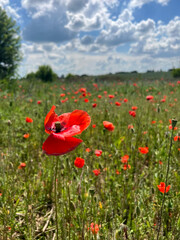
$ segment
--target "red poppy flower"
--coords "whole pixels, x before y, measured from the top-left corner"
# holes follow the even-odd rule
[[[100,225],[92,223],[91,222],[91,226],[90,229],[93,234],[97,234],[99,230]]]
[[[160,192],[165,193],[166,190],[166,194],[170,189],[170,185],[169,185],[166,187],[164,182],[160,182],[160,185],[157,185],[158,188]]]
[[[93,124],[92,127],[95,128],[96,128],[96,124]]]
[[[124,164],[123,169],[124,170],[131,169],[131,166],[128,164]]]
[[[128,129],[133,129],[134,128],[133,125],[128,125]]]
[[[139,152],[143,154],[147,154],[149,152],[148,147],[139,147]]]
[[[21,163],[18,167],[18,169],[22,169],[26,167],[26,163]]]
[[[87,102],[85,103],[89,102],[89,99],[85,98],[87,99],[84,99],[84,102]]]
[[[111,99],[114,98],[114,95],[109,95],[110,100]]]
[[[86,148],[86,152],[90,153],[89,152],[92,150],[90,148]]]
[[[146,97],[146,101],[147,99],[148,101],[153,99],[154,97],[151,95],[150,95]]]
[[[174,141],[180,141],[180,136],[175,136],[174,139]]]
[[[128,99],[124,98],[123,102],[124,100],[124,102],[128,102]]]
[[[101,95],[97,95],[99,96],[97,97],[101,99],[103,97]]]
[[[91,121],[91,119],[89,115],[84,111],[80,110],[74,110],[73,112],[65,113],[59,116],[54,112],[55,108],[57,108],[53,105],[50,111],[47,115],[44,122],[45,127],[45,131],[50,135],[43,144],[42,148],[46,154],[51,155],[62,155],[67,153],[75,149],[82,141],[81,139],[74,138],[73,136],[79,134],[86,129],[89,125]]]
[[[97,105],[97,103],[93,103],[92,106],[94,109]]]
[[[28,133],[26,134],[24,134],[23,137],[25,138],[29,138],[30,134]]]
[[[109,131],[113,131],[115,127],[114,126],[111,122],[107,121],[103,121],[104,128],[105,128]]]
[[[129,111],[129,114],[133,117],[137,116],[136,115],[136,112],[134,111]]]
[[[132,106],[132,110],[137,110],[139,108],[136,106]]]
[[[115,102],[116,107],[117,106],[121,106],[121,103],[119,102]]]
[[[74,165],[78,168],[82,168],[84,166],[85,162],[85,160],[81,158],[77,157],[74,162]]]
[[[125,156],[121,157],[121,162],[123,163],[127,163],[129,159],[129,155],[123,155]]]
[[[26,117],[26,122],[30,123],[34,122],[32,121],[34,120],[28,117]]]
[[[38,99],[37,104],[41,104],[42,102],[43,101],[39,100]]]
[[[102,150],[95,150],[95,155],[99,157],[100,156],[102,155]]]
[[[100,169],[96,169],[92,171],[94,172],[93,173],[97,176],[100,174]]]

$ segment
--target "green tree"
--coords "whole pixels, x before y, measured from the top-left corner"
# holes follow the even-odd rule
[[[57,74],[53,72],[52,68],[48,65],[41,65],[43,66],[39,66],[38,71],[36,73],[36,77],[40,79],[45,82],[51,81],[49,82],[51,82],[57,78]]]
[[[20,45],[19,28],[16,24],[16,20],[15,22],[11,17],[8,17],[5,11],[0,6],[0,79],[2,79],[14,75],[16,69],[20,60],[21,60],[20,49],[21,43]]]

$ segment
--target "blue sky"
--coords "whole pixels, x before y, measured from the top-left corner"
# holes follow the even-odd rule
[[[0,0],[0,6],[6,10],[8,15],[15,19],[21,30],[23,59],[19,68],[19,74],[23,76],[32,71],[36,71],[39,66],[45,64],[51,65],[54,71],[61,76],[69,73],[78,74],[102,74],[111,72],[128,71],[136,70],[140,72],[144,72],[148,70],[167,70],[173,67],[180,67],[180,17],[179,13],[180,5],[180,0],[42,0]]]

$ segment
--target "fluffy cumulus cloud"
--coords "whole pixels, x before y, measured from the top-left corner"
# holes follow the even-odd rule
[[[24,53],[24,60],[20,71],[26,70],[25,74],[31,71],[36,71],[38,65],[47,64],[51,65],[59,75],[71,72],[77,74],[95,74],[124,71],[131,71],[136,70],[141,71],[145,71],[150,68],[156,70],[168,66],[169,56],[171,56],[171,63],[180,50],[180,18],[176,17],[166,24],[154,20],[149,18],[140,21],[136,21],[134,12],[144,5],[153,2],[158,4],[162,7],[168,4],[171,0],[131,0],[127,1],[115,0],[45,0],[21,0],[21,7],[28,17],[28,21],[22,30],[22,34],[24,42],[22,49]],[[0,5],[10,7],[8,0],[0,0]],[[119,48],[126,48],[126,54],[119,51]]]
[[[131,0],[129,3],[129,8],[137,8],[135,7],[141,8],[142,6],[151,2],[155,2],[164,6],[167,5],[170,0]]]
[[[8,4],[9,4],[9,0],[0,0],[0,6],[3,7]]]
[[[154,31],[152,35],[147,38],[143,38],[139,41],[138,41],[131,46],[130,53],[137,54],[147,54],[155,57],[169,57],[178,56],[180,51],[180,35],[179,31],[180,27],[180,17],[175,17],[174,19],[170,21],[167,25],[160,23],[159,24]]]

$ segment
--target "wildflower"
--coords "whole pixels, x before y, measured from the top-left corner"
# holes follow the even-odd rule
[[[178,135],[174,137],[174,141],[180,141],[180,135],[179,137]]]
[[[123,155],[125,156],[121,157],[121,162],[123,163],[127,163],[129,159],[129,155]]]
[[[34,120],[28,117],[26,117],[26,122],[30,123],[34,122],[32,121]]]
[[[124,170],[131,169],[131,166],[128,164],[124,164],[123,168]]]
[[[87,99],[84,99],[84,102],[87,102],[85,103],[89,102],[89,99],[85,98]]]
[[[78,168],[82,168],[84,166],[85,162],[85,160],[81,158],[77,157],[74,162],[74,165]]]
[[[132,106],[132,110],[134,111],[138,109],[138,107],[136,106]]]
[[[93,103],[92,106],[94,109],[97,105],[97,103]]]
[[[92,223],[91,224],[90,229],[93,234],[97,234],[99,230],[100,225]]]
[[[104,128],[108,130],[109,131],[113,131],[115,127],[114,126],[111,122],[107,121],[103,121]]]
[[[133,125],[129,124],[131,125],[128,125],[128,129],[133,129],[134,128]]]
[[[149,151],[148,147],[139,147],[139,152],[143,154],[147,154]]]
[[[63,93],[59,95],[61,96],[59,97],[64,97],[65,95],[65,93]]]
[[[115,102],[116,107],[117,106],[121,106],[121,103],[119,102]]]
[[[95,128],[96,128],[96,124],[93,124],[92,127]]]
[[[102,209],[102,203],[100,201],[99,204],[100,209]]]
[[[116,169],[116,174],[119,175],[120,173],[118,169]]]
[[[91,121],[91,119],[89,115],[84,111],[80,110],[74,110],[73,112],[65,113],[59,116],[54,112],[55,108],[57,108],[53,105],[50,111],[47,115],[44,122],[45,128],[46,133],[50,134],[50,135],[43,144],[42,148],[46,154],[51,155],[62,155],[71,151],[75,149],[82,141],[81,139],[74,138],[75,135],[80,134],[88,127]]]
[[[23,137],[27,139],[28,137],[29,139],[30,134],[28,133],[24,134]]]
[[[98,95],[98,98],[101,99],[103,97],[100,95]]]
[[[102,150],[95,150],[95,155],[99,157],[100,156],[102,155]]]
[[[89,152],[92,150],[90,148],[86,148],[86,152],[90,153]]]
[[[165,193],[166,190],[166,194],[170,189],[170,185],[169,185],[166,187],[164,182],[160,182],[160,185],[157,185],[158,188],[160,192]]]
[[[136,112],[134,111],[129,111],[129,114],[133,117],[137,116],[136,115]]]
[[[26,167],[26,163],[20,163],[20,166],[19,164],[18,169],[22,169]]]
[[[155,124],[156,122],[154,119],[151,123],[151,124]]]
[[[146,100],[150,101],[151,100],[154,98],[152,95],[150,95],[146,97]]]
[[[128,99],[124,98],[123,102],[124,100],[124,102],[128,102]]]
[[[114,95],[109,95],[110,100],[111,99],[114,98]]]
[[[100,169],[96,169],[92,171],[94,172],[93,173],[97,176],[100,174]]]
[[[37,102],[38,105],[42,103],[41,99],[40,101],[39,99]]]

